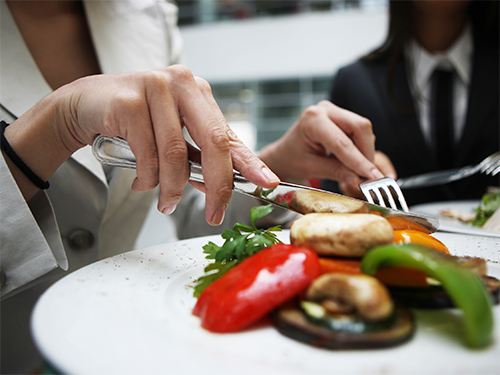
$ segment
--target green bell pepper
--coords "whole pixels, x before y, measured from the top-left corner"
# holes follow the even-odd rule
[[[458,262],[452,257],[421,245],[411,244],[398,245],[392,244],[378,247],[373,249],[366,254],[361,263],[361,270],[367,274],[374,275],[378,267],[382,267],[402,265],[418,269],[441,282],[442,286],[446,290],[457,307],[463,311],[465,342],[469,347],[480,348],[489,344],[492,340],[494,321],[491,298],[479,277]]]

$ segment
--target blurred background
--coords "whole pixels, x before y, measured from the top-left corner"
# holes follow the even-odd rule
[[[294,123],[306,107],[326,98],[332,76],[340,66],[350,62],[377,46],[384,40],[386,34],[387,0],[178,0],[180,26],[186,54],[186,64],[195,74],[204,78],[210,82],[214,96],[231,126],[250,148],[257,150],[277,139]]]

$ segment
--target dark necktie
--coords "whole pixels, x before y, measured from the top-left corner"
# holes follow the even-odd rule
[[[447,169],[452,168],[454,157],[454,135],[453,112],[453,71],[437,68],[433,74],[432,81],[431,124],[434,141],[434,149],[439,169]]]

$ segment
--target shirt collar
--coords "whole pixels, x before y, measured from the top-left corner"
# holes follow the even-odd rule
[[[439,53],[430,53],[420,46],[414,38],[406,49],[406,54],[408,61],[412,62],[410,65],[410,71],[414,78],[414,83],[420,90],[424,90],[428,83],[433,72],[437,66],[449,67],[451,64],[464,84],[468,86],[470,81],[471,63],[471,58],[473,46],[471,26],[467,24],[460,36],[452,46],[446,51]]]

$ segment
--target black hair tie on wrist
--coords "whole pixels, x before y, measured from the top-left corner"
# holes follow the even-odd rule
[[[17,154],[12,148],[4,135],[6,127],[9,125],[5,121],[1,121],[1,142],[0,144],[5,153],[10,159],[19,169],[32,183],[40,189],[44,190],[50,187],[49,181],[45,182],[30,169]]]

